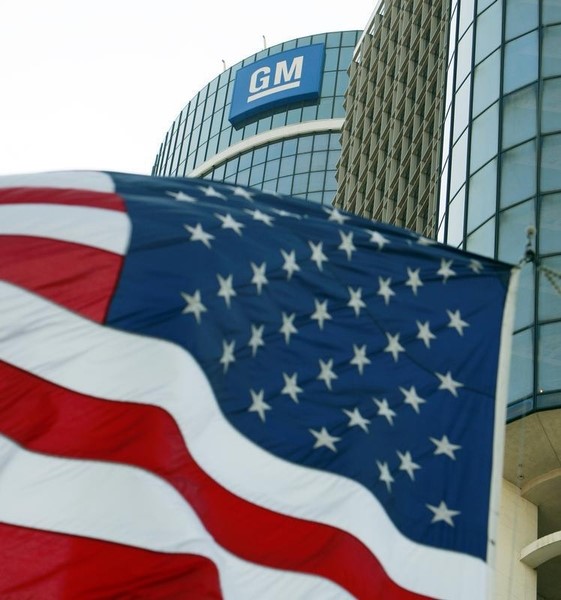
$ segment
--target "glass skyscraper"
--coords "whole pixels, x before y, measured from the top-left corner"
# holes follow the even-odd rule
[[[498,600],[561,600],[561,285],[551,273],[561,273],[561,2],[557,0],[389,0],[379,1],[356,50],[350,78],[336,205],[430,235],[448,244],[514,264],[523,259],[529,226],[536,229],[532,239],[538,261],[521,267],[513,341],[502,496],[497,553],[498,589],[493,597]]]
[[[348,85],[348,70],[360,31],[343,31],[313,35],[292,40],[273,46],[251,56],[223,72],[198,93],[183,109],[166,134],[152,170],[152,175],[181,176],[194,176],[254,187],[305,198],[330,205],[336,192],[336,165],[340,155],[340,135],[344,114],[344,95]],[[316,97],[265,106],[258,112],[239,122],[231,123],[232,107],[236,79],[241,70],[255,64],[256,68],[269,58],[282,57],[293,50],[304,49],[314,45],[323,46],[323,61],[321,65],[319,93]],[[291,63],[287,60],[284,75],[290,75]]]

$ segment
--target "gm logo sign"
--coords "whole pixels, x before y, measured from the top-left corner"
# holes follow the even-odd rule
[[[324,44],[316,44],[273,55],[240,69],[236,75],[229,119],[234,125],[252,116],[280,105],[319,98],[325,50]]]

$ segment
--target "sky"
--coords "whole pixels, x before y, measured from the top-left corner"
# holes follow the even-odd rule
[[[228,67],[268,46],[313,33],[364,28],[374,8],[375,0],[345,0],[339,3],[320,0],[134,0],[0,0],[0,175],[74,169],[101,170],[149,174],[164,135],[185,104],[203,87]]]

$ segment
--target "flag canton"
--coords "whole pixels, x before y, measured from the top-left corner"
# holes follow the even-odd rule
[[[242,434],[277,457],[314,469],[324,470],[355,480],[374,494],[401,533],[417,542],[486,558],[497,365],[502,315],[510,267],[444,247],[415,234],[298,199],[197,179],[143,178],[114,174],[118,193],[124,197],[133,227],[130,246],[107,320],[111,326],[168,340],[187,349],[203,368],[225,417]]]

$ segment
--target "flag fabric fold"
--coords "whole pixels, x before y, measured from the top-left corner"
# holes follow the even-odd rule
[[[216,182],[97,172],[62,172],[0,178],[0,557],[5,575],[0,578],[1,598],[251,598],[468,599],[489,597],[496,490],[500,476],[505,377],[515,277],[511,266],[441,245],[416,234],[294,198]]]

